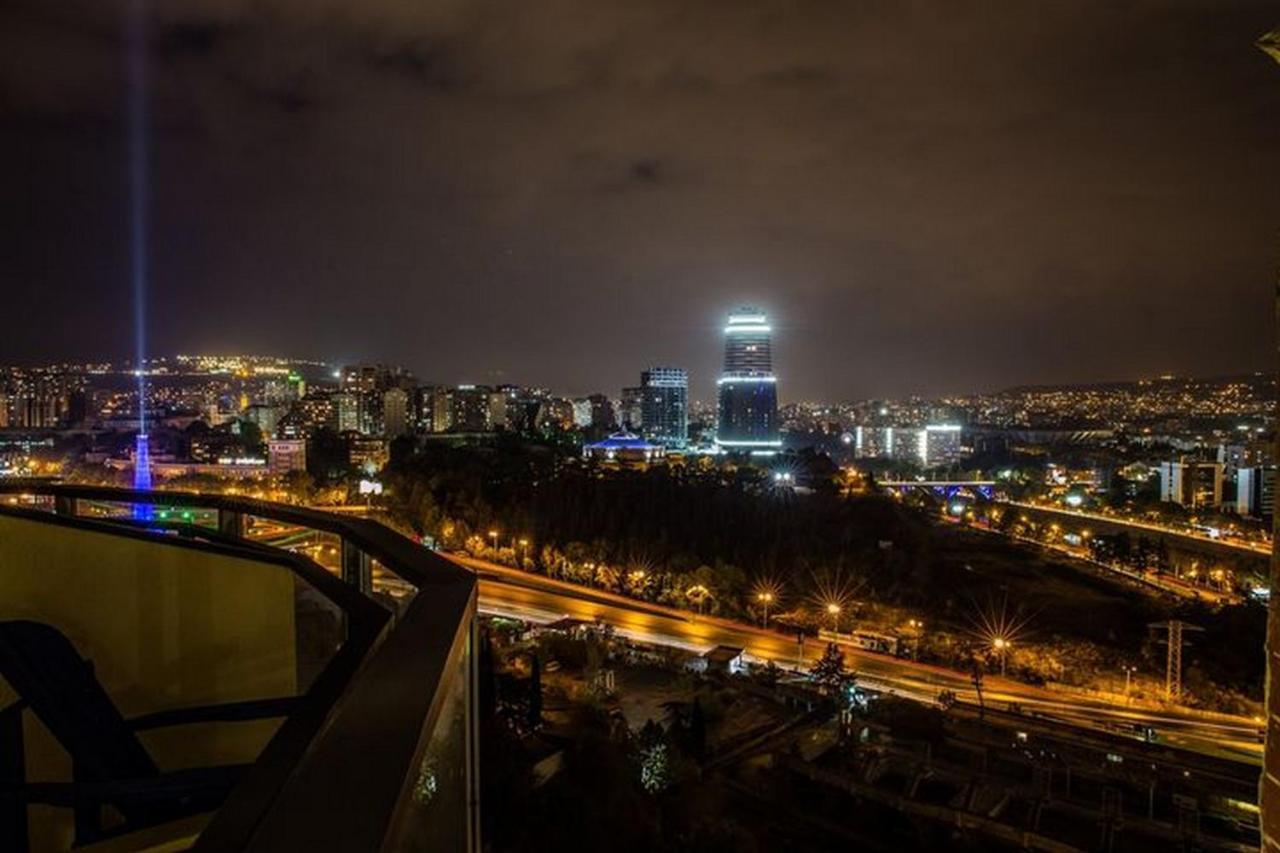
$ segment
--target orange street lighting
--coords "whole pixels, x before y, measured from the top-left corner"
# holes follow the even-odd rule
[[[686,591],[686,597],[695,603],[698,608],[699,615],[702,613],[705,601],[710,595],[710,591],[704,586],[699,584],[689,587]]]
[[[999,657],[1002,677],[1006,674],[1007,654],[1011,645],[1010,641],[1002,637],[995,637],[992,642],[993,647]]]
[[[767,627],[768,617],[770,607],[781,598],[782,588],[780,582],[773,578],[765,576],[758,579],[752,589],[755,598],[762,610],[761,627]]]
[[[834,633],[839,633],[839,618],[842,608],[837,602],[829,602],[826,606],[827,613],[832,617],[832,629]]]

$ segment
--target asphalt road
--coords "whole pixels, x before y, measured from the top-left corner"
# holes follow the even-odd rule
[[[608,623],[621,635],[635,640],[701,652],[716,645],[741,646],[752,659],[773,661],[782,668],[809,668],[823,652],[826,642],[810,638],[800,647],[795,637],[738,622],[686,612],[554,580],[467,557],[447,555],[452,560],[477,572],[480,578],[480,607],[483,612],[545,623],[565,617]],[[1249,718],[1197,712],[1185,709],[1157,709],[1127,706],[1100,698],[1033,686],[987,674],[983,684],[984,701],[997,708],[1016,702],[1024,713],[1034,713],[1060,721],[1114,732],[1138,725],[1153,726],[1162,741],[1206,753],[1256,763],[1261,760],[1260,723]],[[846,665],[866,687],[924,701],[934,701],[942,690],[952,690],[962,701],[978,701],[970,676],[940,667],[845,646]]]
[[[1002,505],[1079,520],[1090,520],[1111,525],[1148,531],[1190,540],[1194,542],[1267,556],[1271,554],[1271,544],[1246,540],[1227,536],[1214,537],[1185,529],[1168,527],[1141,521],[1123,516],[1115,516],[1065,508],[1013,501],[999,501]]]
[[[810,637],[801,645],[794,636],[739,622],[688,612],[552,579],[465,556],[444,554],[447,558],[479,574],[479,607],[485,613],[544,623],[566,617],[610,624],[621,637],[700,653],[719,644],[743,648],[750,659],[771,660],[784,669],[808,669],[822,654],[826,642]],[[1216,756],[1261,763],[1260,722],[1249,718],[1198,712],[1186,709],[1125,706],[1101,697],[1033,686],[987,674],[983,683],[983,697],[988,706],[1003,709],[1015,702],[1026,713],[1097,730],[1132,733],[1135,725],[1154,727],[1161,741]],[[967,673],[845,646],[846,665],[867,688],[928,702],[935,701],[942,690],[952,690],[961,701],[977,702],[976,691]],[[335,563],[337,554],[315,547],[311,530],[274,525],[252,531],[249,536],[269,544],[296,549],[323,564]]]

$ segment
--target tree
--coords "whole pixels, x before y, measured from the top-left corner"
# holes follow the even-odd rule
[[[982,690],[984,679],[984,675],[980,661],[976,657],[971,660],[971,681],[974,686],[976,692],[979,705],[979,717],[980,721],[984,720],[985,714],[985,709],[984,698]]]
[[[656,794],[667,788],[673,782],[671,764],[666,735],[661,726],[649,719],[638,734],[638,755],[640,767],[640,782],[644,789],[651,794]]]
[[[812,678],[820,687],[825,694],[835,694],[844,685],[846,678],[844,663],[844,655],[835,642],[828,644],[823,656],[816,662],[811,671]]]

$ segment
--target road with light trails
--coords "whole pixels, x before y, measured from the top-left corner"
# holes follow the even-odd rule
[[[826,643],[810,636],[801,647],[794,636],[731,620],[697,614],[541,576],[470,557],[440,552],[443,557],[477,573],[479,580],[479,607],[485,613],[544,623],[567,617],[611,625],[620,635],[636,641],[702,652],[716,645],[740,647],[756,660],[772,660],[782,668],[807,669],[821,656]],[[983,700],[997,708],[1016,702],[1023,711],[1068,724],[1119,733],[1120,727],[1138,725],[1155,727],[1161,741],[1207,754],[1255,763],[1260,763],[1259,723],[1248,718],[1175,709],[1156,709],[1118,705],[1103,698],[1032,686],[988,674],[983,679]],[[976,703],[977,695],[967,673],[845,646],[846,665],[866,688],[932,703],[942,690],[951,690],[961,701]],[[266,535],[248,534],[253,538],[309,554],[334,571],[337,562],[305,544],[311,530],[275,527]]]
[[[802,651],[795,637],[741,623],[643,602],[463,556],[445,554],[449,559],[478,573],[480,581],[480,608],[482,612],[546,623],[564,617],[607,623],[629,639],[701,652],[716,645],[740,647],[755,659],[772,660],[783,668],[808,668],[821,656],[825,643],[808,637]],[[1076,725],[1113,731],[1123,726],[1143,725],[1155,727],[1161,741],[1213,755],[1256,763],[1260,762],[1259,724],[1248,718],[1175,709],[1156,709],[1117,705],[1104,699],[1033,686],[987,674],[983,683],[984,701],[997,704],[1017,703],[1023,711]],[[846,664],[862,686],[926,702],[934,702],[942,690],[952,690],[962,701],[977,702],[976,692],[967,674],[936,666],[845,647]]]
[[[1001,505],[1017,507],[1021,509],[1061,516],[1074,519],[1082,519],[1124,527],[1129,527],[1186,539],[1194,542],[1224,547],[1266,556],[1271,554],[1272,547],[1270,542],[1259,543],[1232,537],[1214,537],[1185,529],[1173,528],[1141,521],[1122,516],[1114,516],[1058,507],[1006,500],[996,502]]]

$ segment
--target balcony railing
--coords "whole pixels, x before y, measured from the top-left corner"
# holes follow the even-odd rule
[[[186,840],[192,850],[207,851],[307,849],[332,851],[477,850],[478,826],[473,654],[476,587],[474,575],[376,522],[358,517],[237,497],[14,482],[0,482],[0,523],[24,534],[0,536],[0,592],[6,571],[65,569],[70,560],[83,584],[106,583],[114,554],[141,553],[138,587],[149,608],[181,607],[198,612],[211,634],[234,627],[264,642],[251,608],[268,606],[253,593],[245,610],[206,613],[222,585],[261,573],[267,590],[285,589],[289,612],[274,614],[295,639],[280,657],[263,650],[271,665],[214,659],[210,666],[253,685],[259,667],[298,687],[292,695],[243,697],[192,707],[158,707],[127,720],[113,708],[121,700],[139,701],[139,676],[117,692],[97,688],[91,659],[88,677],[73,664],[85,654],[42,621],[39,595],[0,596],[0,664],[10,666],[9,690],[18,698],[7,706],[0,690],[0,744],[17,744],[18,760],[0,761],[0,849],[24,849],[28,805],[41,802],[73,813],[71,844],[115,850]],[[187,755],[211,753],[200,764],[161,769],[148,762],[138,734],[185,727],[239,736],[188,744]],[[29,779],[22,753],[24,719],[38,718],[70,756],[71,780]],[[125,767],[157,770],[146,778],[118,778],[92,761],[101,751],[95,740],[125,744],[137,760]],[[204,586],[173,601],[147,590],[146,571],[180,576],[186,567]],[[168,695],[163,679],[200,682],[199,662],[178,656],[144,678],[153,694]],[[243,731],[270,719],[258,753],[237,764],[214,749],[220,742],[244,744]],[[94,690],[98,716],[85,717],[85,702],[72,702],[50,686]],[[288,571],[300,592],[295,596],[273,576]],[[127,641],[140,649],[153,640],[138,634]],[[49,579],[36,577],[36,587],[49,596]],[[197,619],[180,623],[189,636]]]

